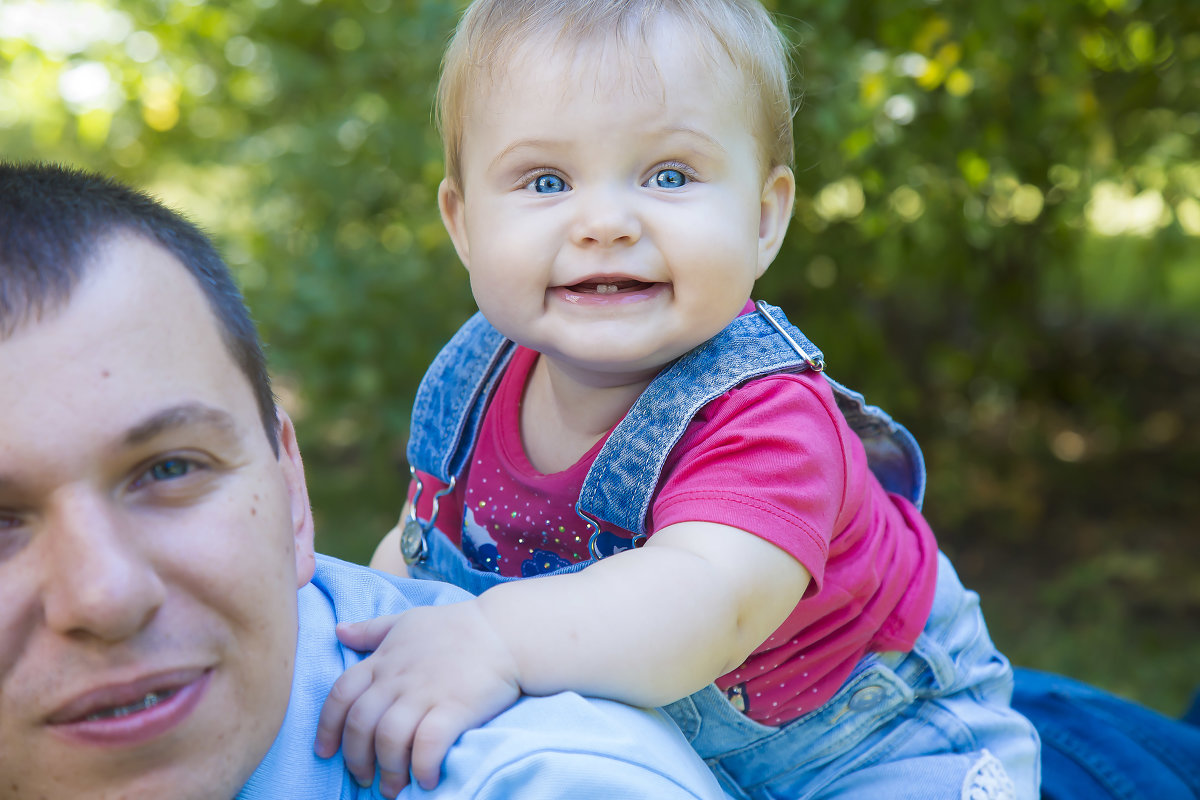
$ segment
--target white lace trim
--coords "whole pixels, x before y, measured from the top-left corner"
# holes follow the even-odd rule
[[[980,758],[967,773],[963,782],[961,796],[962,800],[1017,800],[1015,786],[1000,761],[985,748]]]

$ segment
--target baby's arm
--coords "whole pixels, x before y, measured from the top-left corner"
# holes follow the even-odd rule
[[[496,586],[477,598],[455,605],[424,608],[338,630],[347,645],[378,652],[348,670],[337,682],[322,712],[318,735],[318,753],[335,752],[340,735],[348,769],[363,782],[372,778],[376,753],[389,795],[405,784],[410,763],[415,777],[425,787],[436,784],[444,754],[461,732],[483,723],[516,701],[519,694],[546,695],[568,690],[644,706],[662,705],[685,696],[736,667],[784,621],[801,598],[810,578],[806,569],[782,549],[746,531],[714,523],[684,522],[656,531],[644,547],[611,556],[578,573],[521,580]]]
[[[375,550],[369,562],[370,567],[402,577],[409,577],[408,569],[401,552],[401,536],[405,522],[408,518],[410,512],[411,504],[406,502],[396,525],[387,532]]]
[[[728,526],[688,521],[665,528],[651,536],[644,547],[607,558],[578,573],[504,584],[477,599],[521,669],[521,689],[528,694],[548,694],[567,689],[644,706],[659,706],[686,696],[740,665],[791,613],[807,588],[810,575],[793,557],[760,537]]]

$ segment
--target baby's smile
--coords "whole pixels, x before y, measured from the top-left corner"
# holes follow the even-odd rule
[[[670,283],[645,281],[623,276],[598,276],[570,284],[551,287],[550,294],[572,305],[603,305],[636,303],[648,300],[659,295],[670,287]]]
[[[569,291],[583,294],[590,293],[603,295],[647,289],[654,285],[653,283],[631,279],[600,278],[588,280],[566,287]]]

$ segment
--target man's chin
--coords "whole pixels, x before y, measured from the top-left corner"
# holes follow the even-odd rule
[[[171,735],[135,748],[111,748],[79,745],[56,749],[55,763],[28,773],[36,779],[11,795],[5,794],[6,787],[0,787],[0,798],[70,798],[74,800],[231,800],[249,779],[270,748],[276,734],[250,715],[226,714],[223,726],[185,725]],[[202,717],[188,722],[203,723]]]
[[[38,780],[25,784],[11,784],[0,790],[0,798],[19,800],[30,798],[69,798],[73,800],[229,800],[235,796],[252,773],[257,763],[241,766],[200,763],[173,763],[169,765],[156,765],[149,763],[124,771],[109,770],[101,776],[85,761],[64,769],[54,769],[46,781]],[[227,770],[232,766],[237,770],[236,776]]]

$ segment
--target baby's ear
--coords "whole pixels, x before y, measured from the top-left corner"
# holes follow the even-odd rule
[[[438,202],[442,220],[454,246],[462,264],[469,270],[469,246],[465,228],[465,206],[462,194],[456,183],[449,178],[444,178],[439,186],[438,195]]]
[[[772,169],[765,180],[760,205],[759,252],[757,276],[761,276],[774,260],[783,242],[792,213],[795,189],[794,175],[789,167],[780,165]]]

